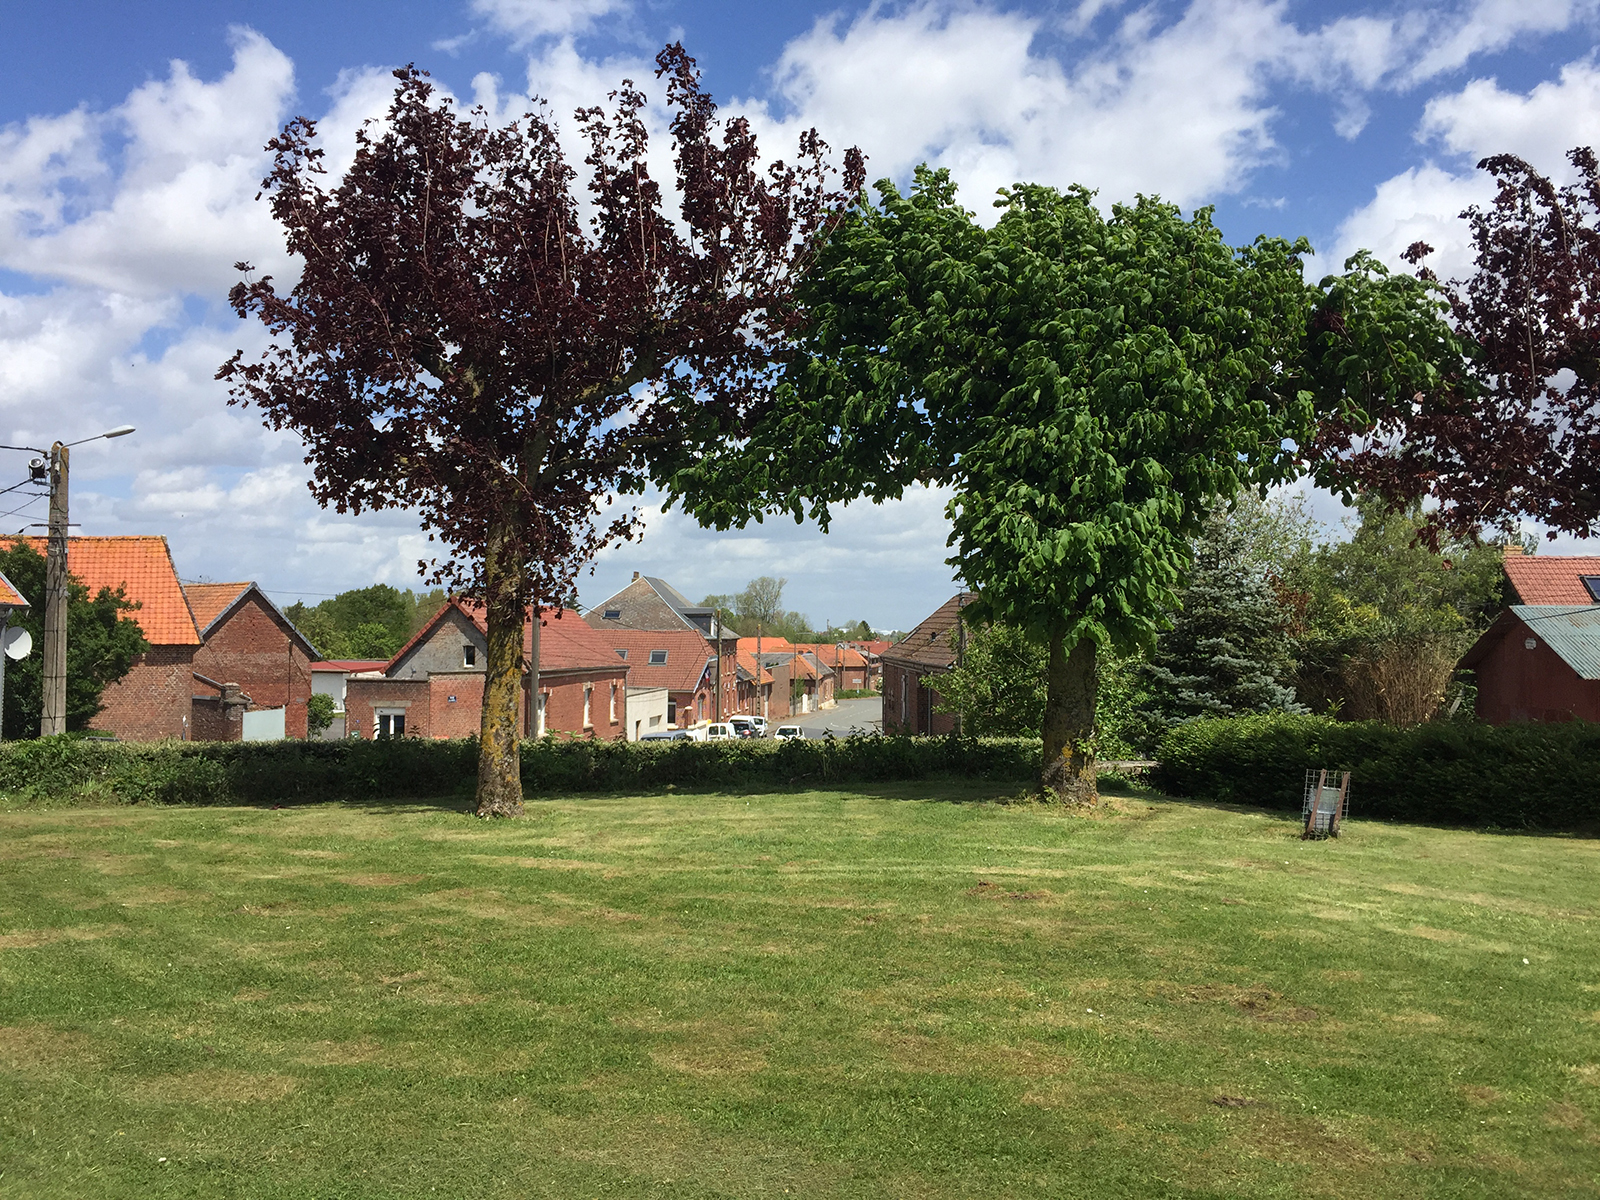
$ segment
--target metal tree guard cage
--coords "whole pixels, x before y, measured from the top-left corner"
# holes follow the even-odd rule
[[[1307,770],[1303,808],[1304,828],[1302,839],[1322,839],[1339,836],[1340,826],[1347,814],[1350,782],[1350,771]]]

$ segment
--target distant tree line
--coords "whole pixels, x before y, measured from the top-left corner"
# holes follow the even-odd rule
[[[873,640],[876,636],[866,619],[815,627],[805,613],[783,609],[782,596],[788,579],[763,576],[752,580],[740,593],[707,595],[701,605],[716,609],[725,626],[742,637],[754,637],[759,633],[767,637],[782,638],[794,643],[830,643]]]
[[[388,660],[443,607],[447,599],[442,588],[419,592],[380,584],[342,592],[310,607],[301,600],[285,608],[285,614],[325,659]]]

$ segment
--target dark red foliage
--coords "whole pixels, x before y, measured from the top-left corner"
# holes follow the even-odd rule
[[[431,564],[435,578],[468,591],[481,588],[487,543],[522,582],[521,599],[544,603],[569,593],[574,574],[606,543],[632,534],[632,513],[599,528],[593,517],[609,498],[663,477],[702,446],[740,430],[769,400],[770,385],[802,319],[792,291],[816,236],[863,182],[860,154],[847,153],[842,188],[832,188],[826,147],[813,131],[802,139],[797,164],[761,168],[754,136],[742,117],[721,122],[686,51],[674,44],[656,59],[670,105],[681,211],[673,220],[646,163],[645,95],[628,81],[611,97],[612,109],[589,108],[574,117],[587,142],[587,215],[550,119],[538,112],[492,129],[481,110],[462,120],[417,68],[404,68],[386,121],[361,130],[352,167],[328,188],[314,122],[297,118],[268,144],[276,159],[263,187],[303,271],[292,291],[280,295],[270,277],[236,285],[229,298],[240,316],[258,315],[276,342],[257,362],[236,353],[219,371],[235,402],[260,407],[269,427],[294,429],[306,441],[317,499],[342,511],[412,506],[451,552]]]
[[[1593,150],[1580,147],[1568,155],[1580,177],[1561,188],[1513,155],[1492,156],[1478,165],[1495,176],[1499,191],[1492,205],[1463,212],[1472,229],[1476,269],[1468,279],[1445,285],[1453,323],[1469,350],[1468,361],[1444,372],[1438,386],[1376,414],[1373,428],[1327,427],[1322,450],[1347,448],[1353,435],[1373,438],[1341,465],[1347,482],[1376,490],[1398,505],[1430,497],[1439,503],[1438,522],[1460,533],[1529,516],[1562,531],[1586,535],[1600,527],[1600,173]],[[1416,242],[1405,255],[1419,265],[1432,248]],[[1424,266],[1418,273],[1426,281],[1435,278]]]

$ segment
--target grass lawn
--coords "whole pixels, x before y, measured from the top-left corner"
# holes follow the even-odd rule
[[[1562,1197],[1600,1194],[1600,842],[1351,823],[1340,842],[1300,843],[1293,821],[1133,796],[1091,819],[1033,806],[977,803],[973,787],[931,785],[879,792],[589,798],[532,803],[523,822],[483,824],[448,806],[34,810],[0,813],[0,1197],[1148,1197]]]

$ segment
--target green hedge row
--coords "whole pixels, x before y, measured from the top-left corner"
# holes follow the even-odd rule
[[[1569,829],[1600,822],[1600,725],[1583,723],[1494,726],[1443,722],[1403,728],[1376,722],[1340,722],[1316,716],[1266,716],[1193,722],[1171,730],[1161,743],[1154,783],[1171,794],[1300,811],[1306,770],[1323,768],[1352,770],[1351,816],[1433,823],[1520,828]]]
[[[476,742],[423,740],[247,743],[109,743],[66,736],[0,744],[0,798],[7,800],[96,800],[109,803],[246,804],[431,797],[470,794],[476,778]],[[522,746],[522,777],[529,798],[566,792],[828,785],[951,777],[1022,781],[1036,777],[1040,750],[1037,739],[863,738],[827,740],[632,743],[541,740]]]

